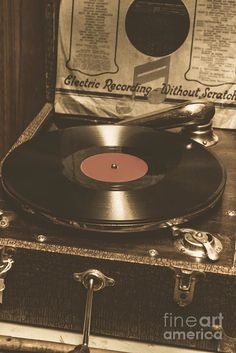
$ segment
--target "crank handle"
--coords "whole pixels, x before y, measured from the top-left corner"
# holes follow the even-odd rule
[[[82,345],[78,346],[68,353],[90,353],[89,344],[90,329],[91,323],[92,311],[93,297],[94,291],[98,291],[108,286],[113,286],[115,282],[113,279],[106,276],[101,272],[95,269],[91,269],[81,273],[74,273],[74,279],[82,283],[87,290],[87,294],[85,310],[84,318],[83,333],[83,340]]]

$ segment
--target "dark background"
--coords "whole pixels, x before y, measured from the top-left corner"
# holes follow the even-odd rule
[[[0,0],[0,157],[1,159],[27,125],[39,111],[45,101],[45,54],[44,35],[45,13],[45,2],[41,0]]]

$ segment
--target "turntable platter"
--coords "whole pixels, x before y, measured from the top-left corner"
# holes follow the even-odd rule
[[[164,131],[156,131],[150,128],[140,127],[105,125],[81,126],[50,132],[37,136],[13,150],[4,161],[2,168],[2,181],[5,191],[18,203],[28,207],[35,212],[60,223],[84,229],[114,232],[133,232],[139,230],[146,230],[165,226],[171,219],[178,219],[179,223],[186,221],[204,212],[215,204],[223,192],[226,179],[224,169],[216,157],[204,147],[193,141],[187,140],[176,134]]]

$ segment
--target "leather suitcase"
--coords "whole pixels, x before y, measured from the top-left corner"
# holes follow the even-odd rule
[[[1,203],[2,216],[1,243],[3,264],[13,257],[14,263],[11,269],[3,275],[6,288],[3,293],[3,302],[0,313],[0,320],[78,331],[82,330],[86,290],[73,278],[74,274],[93,269],[99,270],[107,276],[115,280],[115,285],[95,294],[92,327],[92,333],[165,344],[175,344],[190,347],[213,350],[219,345],[222,352],[228,352],[228,336],[235,337],[235,315],[234,310],[236,298],[235,291],[235,236],[234,232],[235,216],[235,170],[235,132],[217,130],[220,142],[211,149],[222,159],[227,170],[227,183],[221,203],[187,226],[195,229],[212,233],[223,243],[223,250],[219,260],[215,263],[207,259],[200,262],[176,250],[173,236],[168,230],[123,234],[119,238],[100,233],[84,231],[79,232],[51,224],[28,215],[16,208],[2,196]],[[48,103],[20,139],[20,143],[35,133],[35,126],[39,126],[46,111],[49,120],[51,107]],[[197,335],[194,340],[186,335],[192,324]],[[235,339],[229,339],[232,346],[231,351],[235,350]],[[217,336],[223,330],[224,340],[218,340]]]

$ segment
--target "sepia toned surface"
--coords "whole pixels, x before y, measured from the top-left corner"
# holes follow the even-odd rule
[[[73,280],[73,273],[95,267],[116,280],[115,287],[105,289],[103,293],[98,293],[95,298],[92,326],[92,334],[126,338],[155,343],[173,345],[173,340],[164,340],[165,328],[163,322],[165,313],[171,312],[182,317],[195,316],[199,318],[204,315],[215,316],[221,312],[224,316],[224,327],[228,335],[235,337],[235,315],[233,309],[235,305],[235,260],[234,217],[229,217],[228,210],[235,210],[235,201],[233,197],[235,185],[234,158],[235,133],[231,131],[217,131],[220,141],[213,149],[224,162],[228,172],[228,180],[222,203],[216,208],[190,226],[217,234],[223,242],[224,251],[219,261],[215,264],[206,260],[199,262],[176,251],[173,246],[173,240],[165,231],[128,236],[124,234],[118,238],[89,232],[72,232],[67,229],[37,222],[36,217],[32,222],[21,214],[16,215],[2,199],[1,207],[11,219],[11,226],[2,231],[1,245],[17,248],[14,258],[15,264],[7,276],[0,319],[4,321],[81,332],[83,320],[85,293],[84,289]],[[197,283],[193,303],[185,308],[178,307],[173,300],[175,277],[172,267],[189,269],[207,273],[205,277]],[[216,348],[216,341],[193,340],[190,343],[183,339],[178,345],[210,350]],[[44,243],[37,240],[39,234],[46,236]],[[156,257],[151,256],[150,249],[156,249],[158,253]],[[227,287],[227,299],[224,293]]]
[[[35,221],[28,223],[16,217],[8,230],[2,232],[1,245],[14,245],[17,249],[14,268],[6,278],[6,289],[1,319],[5,321],[59,328],[68,330],[81,331],[85,294],[72,280],[72,272],[85,268],[89,265],[103,268],[116,277],[117,283],[114,294],[110,290],[96,299],[93,332],[120,337],[126,337],[153,342],[163,342],[163,322],[164,312],[172,311],[183,315],[195,314],[199,315],[218,314],[220,309],[225,315],[224,327],[229,334],[235,337],[235,260],[234,219],[235,207],[234,193],[235,177],[234,162],[235,146],[235,132],[219,133],[220,144],[213,148],[227,164],[228,181],[222,204],[208,216],[196,222],[193,226],[219,233],[224,243],[225,251],[218,265],[206,262],[196,263],[191,259],[174,252],[171,239],[162,234],[158,240],[156,234],[149,236],[129,239],[125,236],[117,240],[112,238],[102,239],[95,234],[88,239],[88,233],[77,237],[69,232],[46,226],[41,228],[37,226]],[[0,69],[3,78],[0,84],[0,111],[1,115],[0,144],[0,154],[4,153],[43,106],[45,81],[45,62],[44,19],[45,3],[41,0],[3,0],[0,4],[1,20],[0,24],[1,38],[0,44],[2,53]],[[174,274],[168,266],[172,266],[207,271],[207,277],[199,283],[193,305],[187,310],[176,307],[173,301]],[[215,342],[194,342],[198,348],[211,349]],[[46,234],[48,240],[43,245],[36,240],[38,234]],[[149,252],[157,248],[157,257],[152,258]],[[15,213],[7,206],[6,210],[11,214]],[[113,295],[111,302],[106,299]],[[3,208],[6,200],[1,200]],[[227,288],[227,299],[224,298]],[[127,314],[127,307],[131,310]],[[187,342],[180,342],[181,346]]]

